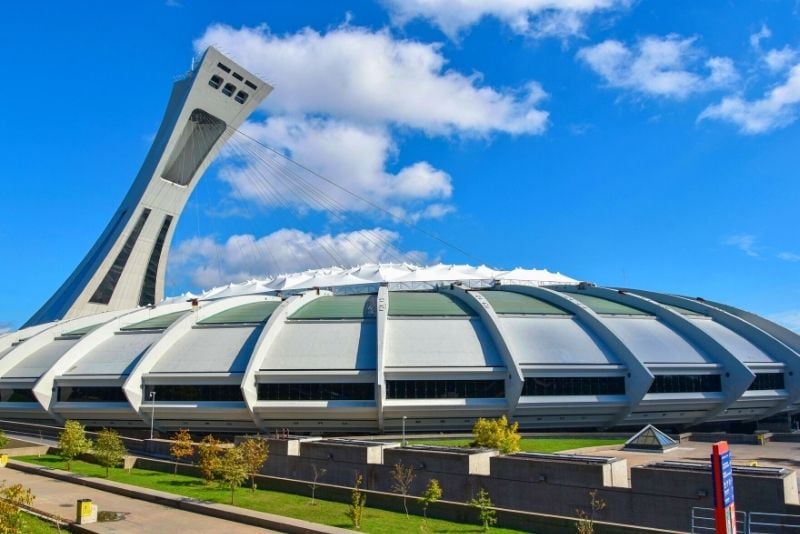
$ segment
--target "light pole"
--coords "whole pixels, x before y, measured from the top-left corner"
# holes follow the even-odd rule
[[[155,398],[156,394],[155,390],[152,390],[149,395],[151,402],[151,415],[150,436],[150,440],[154,439],[153,438],[153,433],[155,414]]]
[[[403,416],[402,419],[402,447],[406,447],[406,441],[405,434],[406,422],[407,416]]]

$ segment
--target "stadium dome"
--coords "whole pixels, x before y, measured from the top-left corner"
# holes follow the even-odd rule
[[[507,415],[526,429],[604,428],[650,424],[676,426],[755,420],[800,411],[800,335],[746,311],[707,300],[635,289],[601,287],[544,270],[522,269],[503,271],[481,266],[372,263],[350,268],[317,269],[214,288],[204,293],[163,299],[165,264],[174,228],[193,187],[221,146],[272,88],[212,48],[193,70],[176,83],[165,118],[136,182],[94,247],[70,277],[21,330],[0,336],[0,415],[1,419],[49,422],[75,418],[90,426],[147,427],[233,432],[280,429],[309,432],[370,432],[399,430],[404,421],[410,430],[465,430],[479,417]]]

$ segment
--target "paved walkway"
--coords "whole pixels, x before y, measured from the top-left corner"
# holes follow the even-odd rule
[[[188,532],[192,534],[214,533],[237,534],[274,532],[269,530],[237,523],[110,493],[62,481],[9,469],[1,469],[0,476],[8,484],[20,483],[30,488],[35,496],[33,507],[39,510],[62,517],[66,520],[73,521],[75,517],[76,501],[81,498],[90,498],[100,511],[125,512],[125,520],[87,525],[85,527],[99,534],[114,533],[161,533],[166,534],[179,533],[184,534]]]

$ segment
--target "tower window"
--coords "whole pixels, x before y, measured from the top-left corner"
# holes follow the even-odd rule
[[[217,75],[213,75],[209,81],[209,84],[212,88],[217,89],[220,87],[223,82],[223,78]]]
[[[255,84],[248,80],[246,80],[244,84],[254,90],[257,90],[257,86]]]
[[[220,62],[219,62],[217,66],[221,69],[227,73],[231,73],[231,69],[227,66]]]
[[[240,81],[242,81],[244,80],[242,76],[239,74],[235,72],[232,75],[234,78]]]
[[[230,83],[228,83],[222,88],[222,93],[227,96],[232,96],[236,90],[236,86]]]
[[[240,91],[236,94],[235,99],[239,104],[244,104],[248,98],[249,95],[245,92],[244,91]]]

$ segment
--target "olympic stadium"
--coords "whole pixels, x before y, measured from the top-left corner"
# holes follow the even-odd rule
[[[164,299],[165,269],[175,227],[189,196],[208,166],[273,87],[211,47],[192,70],[174,84],[162,125],[131,189],[91,250],[61,287],[21,329],[0,337],[0,419],[45,422],[77,419],[91,427],[144,428],[152,424],[164,432],[187,426],[194,431],[237,432],[286,428],[296,432],[338,433],[397,431],[404,423],[409,430],[441,431],[470,429],[477,418],[507,415],[524,429],[592,429],[653,424],[674,427],[756,421],[800,412],[800,335],[749,312],[712,301],[635,289],[601,287],[540,269],[501,270],[465,265],[416,266],[405,263],[369,263],[349,268],[316,269],[214,288],[200,295]]]

